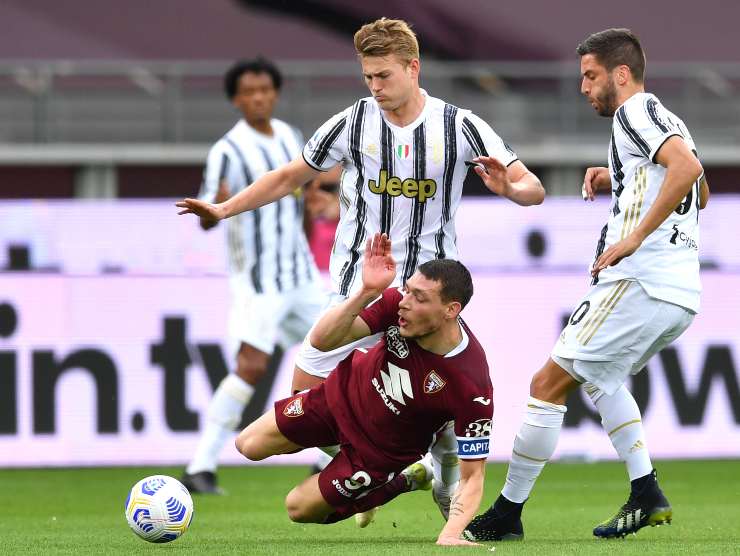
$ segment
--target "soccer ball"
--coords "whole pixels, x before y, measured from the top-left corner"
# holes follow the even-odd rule
[[[132,487],[125,504],[125,515],[131,529],[140,537],[148,542],[161,543],[173,541],[182,535],[190,525],[194,511],[192,499],[188,490],[177,480],[171,477],[163,475],[154,475],[141,480]]]

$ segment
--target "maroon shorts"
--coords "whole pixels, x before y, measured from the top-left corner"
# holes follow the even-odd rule
[[[313,447],[332,446],[341,443],[339,429],[326,401],[323,383],[313,388],[275,402],[274,406],[277,425],[281,433],[287,438],[298,445],[306,447]]]
[[[364,493],[385,484],[402,470],[406,465],[389,461],[385,466],[377,461],[370,463],[351,445],[347,443],[340,431],[334,418],[327,405],[324,393],[324,385],[321,384],[309,390],[275,402],[275,415],[278,428],[284,436],[296,444],[306,447],[319,447],[340,444],[342,449],[319,475],[319,486],[323,497],[331,506],[337,508],[362,497]]]

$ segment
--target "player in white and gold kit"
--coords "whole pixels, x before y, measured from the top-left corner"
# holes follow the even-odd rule
[[[708,189],[693,141],[683,121],[665,108],[655,96],[644,92],[644,54],[637,38],[627,29],[611,29],[591,35],[576,50],[581,57],[582,92],[601,116],[614,116],[607,168],[589,168],[584,179],[584,199],[592,199],[596,190],[612,188],[612,203],[607,224],[603,227],[592,269],[592,288],[578,303],[544,367],[534,376],[525,419],[515,440],[505,486],[493,506],[469,525],[466,535],[472,539],[491,540],[522,538],[521,511],[540,472],[554,451],[566,409],[566,395],[581,384],[595,404],[618,455],[625,461],[631,482],[631,496],[615,516],[594,528],[594,535],[607,538],[635,532],[643,527],[672,521],[672,509],[657,483],[636,403],[623,384],[630,374],[640,372],[649,358],[680,335],[689,326],[699,308],[700,285],[698,252],[699,238],[698,210],[707,203]]]

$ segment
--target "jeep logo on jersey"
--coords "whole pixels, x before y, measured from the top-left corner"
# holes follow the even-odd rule
[[[444,387],[446,383],[435,371],[431,371],[424,379],[424,392],[427,394],[434,394],[440,391]]]
[[[388,171],[384,169],[380,171],[381,172],[377,181],[373,179],[368,180],[368,186],[371,192],[377,194],[381,194],[386,193],[393,197],[402,196],[412,199],[416,198],[418,202],[423,203],[428,199],[434,197],[437,187],[435,180],[431,179],[424,179],[418,180],[411,178],[404,179],[394,176],[388,176]]]
[[[388,351],[389,351],[401,359],[408,357],[409,351],[407,344],[404,338],[400,335],[399,328],[395,326],[390,326],[386,332],[386,343]]]
[[[283,414],[288,417],[297,417],[303,415],[304,412],[302,406],[302,398],[298,397],[288,404],[283,410]]]
[[[388,363],[388,372],[382,371],[380,372],[383,383],[383,389],[387,397],[391,398],[401,404],[406,405],[404,395],[411,399],[414,397],[409,373],[406,369],[401,368],[389,362]]]

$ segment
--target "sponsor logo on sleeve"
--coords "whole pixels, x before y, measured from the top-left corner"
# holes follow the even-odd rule
[[[669,240],[671,244],[684,246],[694,250],[698,250],[698,246],[695,240],[690,236],[684,232],[679,230],[678,225],[674,224],[672,228],[673,232]]]
[[[488,455],[489,451],[489,438],[462,439],[458,438],[458,455],[461,457],[469,457],[478,456],[483,457]]]
[[[489,398],[484,398],[483,396],[479,396],[475,398],[473,398],[473,401],[477,402],[485,406],[487,406],[491,403],[491,399]]]

